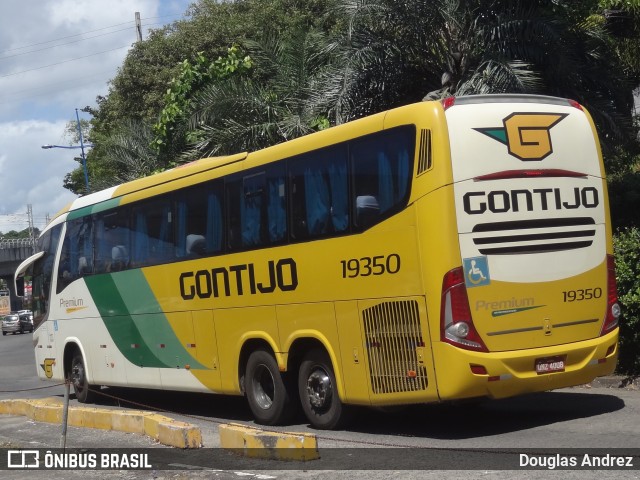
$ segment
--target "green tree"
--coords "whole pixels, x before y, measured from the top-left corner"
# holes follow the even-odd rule
[[[135,44],[110,84],[109,92],[106,96],[97,98],[97,107],[88,109],[92,115],[92,143],[97,146],[88,154],[89,171],[92,178],[91,186],[93,190],[99,185],[114,183],[127,175],[123,162],[114,161],[109,152],[103,145],[111,144],[109,138],[113,135],[122,136],[130,123],[139,121],[151,125],[161,122],[162,111],[169,105],[165,98],[172,79],[179,78],[185,58],[195,66],[194,52],[201,52],[207,58],[214,59],[226,56],[229,45],[240,44],[245,40],[258,38],[266,25],[285,36],[288,32],[301,28],[311,28],[325,21],[324,13],[330,0],[240,0],[233,2],[218,2],[214,0],[199,0],[188,9],[188,19],[151,32],[148,38]],[[65,186],[76,193],[83,193],[81,178],[77,170],[67,175]],[[178,144],[173,144],[174,137],[163,154],[168,157],[181,150],[181,133],[177,136]],[[172,130],[182,128],[181,121],[166,125]],[[255,75],[264,75],[257,71]]]
[[[620,324],[620,348],[618,370],[622,373],[633,375],[640,375],[640,358],[637,353],[640,346],[640,230],[636,228],[631,228],[619,232],[615,239],[614,245],[615,249],[616,272],[619,300],[622,307],[622,316]]]
[[[191,119],[191,128],[197,131],[200,139],[190,154],[195,157],[235,153],[239,151],[259,149],[325,128],[330,125],[322,107],[322,79],[328,63],[332,57],[326,51],[327,44],[324,34],[316,31],[299,30],[284,38],[275,34],[269,34],[260,42],[245,42],[251,57],[263,74],[252,78],[236,76],[210,83],[194,98],[194,113]]]
[[[349,53],[342,56],[349,62],[335,73],[332,112],[341,112],[338,121],[361,116],[424,98],[439,98],[449,95],[488,93],[529,93],[553,95],[576,99],[590,110],[601,132],[603,143],[610,148],[635,141],[632,125],[633,85],[624,69],[617,68],[620,62],[606,29],[601,23],[590,21],[590,10],[575,6],[576,2],[557,0],[538,0],[527,2],[514,2],[510,0],[414,0],[403,2],[388,0],[345,0],[338,8],[350,27],[335,46]],[[592,1],[587,3],[593,8],[600,8]]]
[[[220,56],[213,62],[208,61],[202,52],[198,53],[194,62],[183,60],[179,74],[170,83],[170,87],[164,97],[165,105],[160,114],[160,118],[153,126],[154,137],[152,146],[158,151],[160,155],[168,159],[167,162],[170,166],[177,156],[185,150],[187,145],[196,141],[197,137],[196,132],[188,128],[188,120],[193,110],[193,98],[199,90],[211,83],[226,79],[233,75],[241,75],[249,71],[252,65],[250,57],[241,55],[240,50],[237,46],[230,46],[225,57]]]

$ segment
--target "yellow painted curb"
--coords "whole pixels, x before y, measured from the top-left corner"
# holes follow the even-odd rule
[[[295,461],[306,461],[320,458],[317,445],[317,439],[314,434],[264,431],[233,423],[219,425],[220,444],[222,448],[228,449],[245,456],[258,458]]]
[[[144,434],[165,445],[181,448],[200,448],[202,444],[202,437],[200,429],[196,426],[188,423],[174,420],[159,414],[142,411],[122,411],[103,408],[70,406],[68,413],[68,425],[72,426],[120,431],[130,433]],[[48,398],[46,399],[22,399],[0,400],[0,414],[20,415],[25,416],[33,420],[49,423],[62,423],[63,404],[60,398]]]

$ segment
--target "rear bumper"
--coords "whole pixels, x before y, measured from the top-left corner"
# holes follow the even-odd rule
[[[544,391],[588,383],[597,377],[611,374],[615,369],[618,352],[618,329],[606,335],[595,339],[550,347],[504,352],[480,353],[463,350],[441,342],[435,342],[434,349],[435,366],[439,398],[444,401],[465,398],[481,397],[502,398],[526,393]],[[535,360],[559,355],[566,355],[565,371],[543,374],[537,374],[535,370]],[[471,365],[480,365],[486,369],[487,374],[474,374],[471,370]]]

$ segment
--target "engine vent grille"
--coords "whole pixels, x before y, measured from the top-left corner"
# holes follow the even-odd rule
[[[418,302],[414,300],[386,302],[363,310],[363,318],[372,389],[373,393],[380,394],[426,390],[428,383],[426,371],[423,365],[419,364],[416,349],[425,345],[422,337],[419,313]]]

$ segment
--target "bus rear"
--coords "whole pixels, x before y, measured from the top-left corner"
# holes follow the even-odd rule
[[[463,97],[444,101],[451,151],[453,189],[461,264],[443,277],[440,322],[440,340],[434,348],[439,394],[442,399],[482,396],[501,397],[586,383],[596,377],[614,372],[617,355],[619,305],[617,301],[606,184],[601,154],[593,123],[587,112],[576,102],[548,97],[503,95]]]

